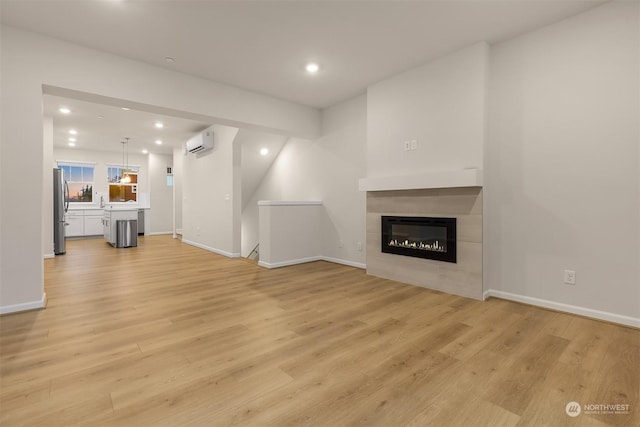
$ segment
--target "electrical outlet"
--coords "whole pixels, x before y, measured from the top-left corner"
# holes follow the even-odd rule
[[[343,248],[344,244],[342,240],[339,240],[338,243],[338,248]]]
[[[412,150],[416,150],[418,148],[417,144],[417,140],[414,139],[410,141],[410,149]]]
[[[576,272],[572,270],[564,270],[564,283],[566,284],[575,285],[576,283]]]
[[[362,242],[357,242],[357,250],[361,252],[362,250]]]

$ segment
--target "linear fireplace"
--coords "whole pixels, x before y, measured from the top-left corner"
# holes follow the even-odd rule
[[[382,252],[401,255],[437,260],[453,263],[457,263],[456,238],[456,218],[415,217],[382,216]]]

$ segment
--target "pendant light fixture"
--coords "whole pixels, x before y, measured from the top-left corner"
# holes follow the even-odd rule
[[[123,152],[122,171],[122,175],[120,181],[120,183],[130,183],[131,181],[131,177],[130,177],[128,172],[129,168],[128,163],[128,146],[129,138],[125,137],[123,141],[121,142],[123,146]],[[125,148],[126,150],[126,164],[125,161]]]

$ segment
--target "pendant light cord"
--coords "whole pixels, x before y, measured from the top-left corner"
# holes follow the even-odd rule
[[[130,179],[127,170],[128,172],[128,146],[129,138],[125,137],[122,142],[121,142],[123,146],[122,157],[122,166],[121,171],[122,171],[120,179],[120,183],[126,183],[130,182]],[[125,145],[126,147],[126,164],[125,161]],[[124,177],[126,176],[127,178]]]
[[[122,165],[121,170],[120,183],[123,183],[124,181],[124,171],[125,153],[125,140],[121,141],[122,147]]]

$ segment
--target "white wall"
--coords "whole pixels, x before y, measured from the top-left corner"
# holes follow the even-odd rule
[[[319,175],[317,169],[319,164],[313,160],[318,158],[312,141],[294,138],[287,141],[242,212],[242,256],[246,257],[259,241],[259,212],[257,202],[263,200],[322,200],[321,196]]]
[[[124,100],[140,107],[157,106],[168,112],[180,112],[225,123],[235,123],[267,129],[280,133],[316,137],[319,129],[319,112],[313,109],[124,58],[8,27],[3,25],[1,29],[1,103],[2,117],[0,167],[1,199],[0,252],[2,256],[0,279],[0,311],[10,311],[36,307],[44,296],[42,248],[43,235],[43,134],[42,93],[44,85]],[[14,176],[22,176],[21,186],[9,185]],[[31,174],[25,175],[23,170],[29,170]],[[31,195],[24,199],[25,191]]]
[[[173,164],[174,186],[174,210],[175,216],[174,220],[175,224],[175,229],[181,232],[182,228],[182,205],[183,195],[182,191],[183,185],[183,164],[185,156],[184,153],[184,148],[175,148],[173,152]]]
[[[236,138],[235,143],[241,146],[242,197],[242,208],[244,209],[267,172],[277,157],[288,138],[287,136],[272,134],[245,129],[240,129]],[[260,153],[263,148],[268,151],[264,156]]]
[[[238,144],[234,142],[231,147],[232,151],[232,160],[231,164],[232,168],[232,175],[231,204],[231,224],[232,244],[233,256],[238,258],[241,254],[241,237],[242,215],[242,182],[241,155],[242,147]],[[239,130],[235,127],[234,140]]]
[[[358,191],[358,178],[365,175],[366,127],[366,96],[363,95],[322,111],[322,136],[314,141],[292,138],[287,142],[243,212],[243,238],[257,241],[257,236],[252,235],[258,231],[258,216],[257,201],[262,200],[322,200],[325,213],[321,219],[324,231],[321,246],[321,255],[331,258],[357,264],[364,264],[365,260],[364,252],[358,250],[358,242],[365,244],[365,194]],[[338,247],[341,240],[343,247]]]
[[[150,210],[149,214],[150,222],[150,234],[165,233],[173,233],[173,187],[167,186],[167,177],[166,168],[173,166],[173,160],[171,155],[165,155],[150,153],[148,157],[149,181]]]
[[[242,211],[241,230],[241,257],[248,257],[259,242],[259,211],[257,203],[258,200],[255,194],[246,205]]]
[[[43,122],[43,166],[44,170],[49,169],[49,173],[43,172],[43,179],[42,216],[42,253],[45,258],[49,258],[54,256],[53,215],[53,174],[52,170],[53,158],[53,119],[50,117],[44,117]]]
[[[435,171],[451,171],[469,168],[483,169],[483,152],[485,133],[485,112],[488,54],[488,47],[484,42],[463,49],[370,86],[367,90],[367,177],[407,175]],[[403,141],[417,139],[418,149],[414,151],[405,151]]]
[[[214,134],[214,149],[196,154],[190,154],[183,158],[182,170],[183,182],[182,220],[183,224],[183,242],[195,245],[228,256],[240,256],[240,223],[241,183],[237,176],[239,172],[239,157],[240,147],[233,143],[239,129],[220,125],[211,126]],[[200,138],[199,134],[193,138]]]
[[[40,302],[44,303],[42,238],[43,184],[43,119],[41,86],[32,77],[34,65],[33,61],[21,61],[18,46],[11,50],[6,47],[10,43],[4,31],[0,34],[1,46],[1,108],[2,114],[0,171],[2,210],[0,228],[0,242],[2,258],[1,268],[0,311],[11,311],[37,307]],[[21,177],[20,185],[13,185],[17,175]],[[26,192],[30,197],[23,197]],[[25,169],[31,173],[25,174]]]
[[[283,201],[322,201],[323,192],[322,190],[323,182],[330,174],[330,169],[321,157],[321,151],[314,141],[292,138],[287,141],[243,211],[242,216],[242,238],[243,242],[242,255],[246,257],[249,253],[263,237],[259,235],[259,211],[257,203],[262,200]],[[322,234],[325,238],[327,233],[334,235],[335,231],[329,228],[329,223],[326,213],[318,218],[326,232]],[[260,255],[261,259],[264,248],[260,248]],[[325,170],[327,175],[322,175]],[[321,249],[325,246],[320,244]]]
[[[490,127],[485,173],[488,229],[488,261],[490,288],[501,292],[625,316],[640,319],[639,230],[639,95],[640,91],[638,3],[614,2],[493,47],[491,52]],[[573,286],[563,284],[564,269],[575,270],[577,284]]]
[[[273,268],[320,259],[322,248],[322,235],[324,231],[324,223],[323,219],[324,213],[322,205],[297,205],[293,204],[285,206],[259,206],[260,252],[259,264],[264,267]]]
[[[322,135],[316,142],[322,163],[319,169],[323,204],[327,213],[328,225],[324,237],[322,254],[327,257],[363,264],[365,263],[364,251],[366,232],[365,218],[366,214],[366,193],[358,191],[358,180],[366,175],[367,135],[366,131],[367,115],[367,96],[363,95],[322,111]]]

